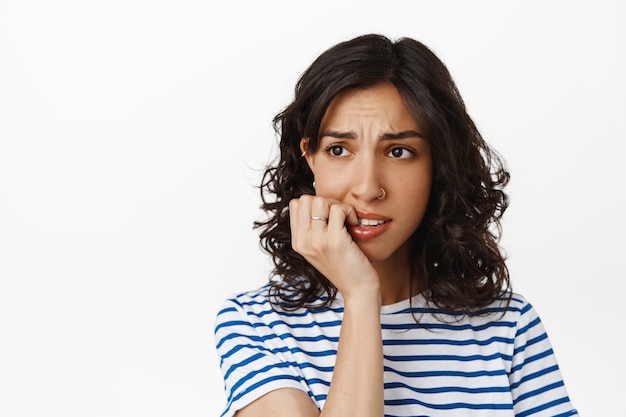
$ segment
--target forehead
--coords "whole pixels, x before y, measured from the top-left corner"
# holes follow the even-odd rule
[[[396,87],[390,83],[385,83],[366,88],[352,89],[341,92],[333,98],[325,113],[320,126],[321,130],[328,128],[349,128],[356,123],[375,123],[389,129],[418,129],[417,123],[406,106]]]

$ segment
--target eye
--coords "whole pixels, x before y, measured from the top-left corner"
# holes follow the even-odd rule
[[[390,157],[400,159],[404,159],[412,157],[415,153],[411,150],[405,147],[401,147],[400,146],[393,148],[388,154]]]
[[[341,157],[348,156],[349,152],[348,151],[344,146],[334,144],[336,145],[331,145],[326,148],[325,149],[325,153],[326,152],[330,155],[336,157]]]

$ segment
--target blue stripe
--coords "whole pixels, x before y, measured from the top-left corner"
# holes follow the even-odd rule
[[[392,415],[384,414],[384,417],[399,417],[395,415]],[[414,417],[430,417],[432,416],[424,415],[419,415],[417,416]]]
[[[503,370],[494,370],[490,371],[486,370],[476,371],[447,371],[441,370],[408,372],[406,371],[400,371],[388,366],[384,366],[384,371],[393,373],[400,376],[412,378],[439,377],[457,377],[472,378],[488,376],[490,377],[495,376],[505,376],[508,374]]]
[[[330,387],[330,381],[325,380],[318,378],[310,378],[312,379],[307,379],[306,381],[308,385],[319,384],[324,385],[328,387]],[[326,397],[326,395],[323,396]]]
[[[565,397],[560,398],[541,405],[517,414],[516,417],[526,417],[546,410],[559,405],[570,401],[566,395]]]
[[[321,357],[331,355],[337,355],[337,349],[328,349],[320,351],[311,351],[305,350],[299,347],[292,347],[282,346],[284,347],[268,349],[273,353],[280,353],[288,351],[292,353],[301,353],[311,357]],[[264,350],[268,350],[265,348],[261,348],[255,345],[247,345],[250,347]],[[238,335],[234,335],[231,337],[238,337]],[[276,338],[276,336],[273,337]]]
[[[285,363],[277,363],[275,364],[269,365],[262,368],[249,373],[244,377],[238,380],[231,388],[231,392],[227,400],[228,402],[235,401],[245,394],[245,392],[252,391],[254,387],[261,386],[263,381],[269,382],[270,381],[280,379],[289,379],[299,381],[303,378],[299,377],[296,377],[292,375],[286,375],[282,374],[268,377],[261,381],[253,385],[236,396],[234,396],[235,392],[246,382],[251,379],[260,374],[264,374],[270,370],[279,368],[287,368],[290,366]]]
[[[311,312],[307,310],[301,312],[285,311],[278,311],[269,309],[264,311],[256,312],[250,311],[247,315],[254,316],[260,318],[272,314],[276,314],[280,316],[287,317],[303,317],[311,315]],[[344,310],[343,307],[334,308],[324,307],[315,311],[315,314],[324,313],[331,311],[332,312],[339,314],[343,313]]]
[[[384,359],[395,362],[420,361],[452,361],[467,362],[476,361],[511,360],[510,356],[499,353],[495,353],[490,355],[470,355],[466,356],[456,355],[414,355],[400,356],[384,355]]]
[[[516,302],[520,304],[528,303],[526,302],[520,294],[514,293],[507,293],[511,295],[511,302]],[[507,299],[505,298],[499,298],[499,300],[504,301]]]
[[[334,365],[328,366],[321,366],[308,362],[303,362],[305,363],[300,363],[296,364],[294,364],[302,369],[311,368],[312,368],[322,372],[326,372],[331,373],[334,371]]]
[[[330,349],[321,351],[307,351],[301,348],[297,347],[293,348],[289,348],[292,353],[302,353],[308,356],[313,357],[315,357],[336,356],[338,350],[334,349]]]
[[[537,317],[528,324],[526,326],[519,328],[516,334],[516,337],[518,337],[528,332],[528,331],[541,323],[540,319]]]
[[[404,399],[385,400],[385,405],[395,406],[412,405],[420,405],[429,408],[439,410],[471,409],[472,410],[512,410],[513,408],[511,404],[484,403],[476,404],[459,402],[455,403],[441,404],[435,404],[429,403],[412,398],[402,398]]]
[[[231,301],[233,301],[243,308],[244,307],[249,307],[257,305],[262,305],[262,306],[266,305],[270,305],[269,300],[268,300],[264,298],[260,300],[258,300],[255,298],[249,301],[241,301],[237,299],[231,299]]]
[[[513,322],[493,321],[495,322],[489,322],[481,325],[465,324],[459,325],[444,323],[423,323],[409,322],[397,324],[383,324],[382,329],[394,330],[425,329],[447,330],[451,331],[470,330],[477,332],[499,327],[512,328],[516,327],[517,323]]]
[[[226,307],[224,308],[218,312],[217,316],[221,316],[223,314],[231,312],[236,312],[240,311],[238,310],[234,307]]]
[[[509,344],[513,344],[514,339],[497,336],[494,336],[488,339],[484,340],[469,339],[463,340],[433,339],[413,340],[392,339],[384,340],[382,345],[439,345],[462,346],[473,345],[486,346],[495,342]]]
[[[514,400],[514,404],[524,400],[541,394],[556,388],[563,387],[565,384],[561,380],[545,386],[528,392],[521,395]]]
[[[231,339],[239,338],[240,337],[244,339],[245,340],[247,339],[251,341],[258,342],[263,342],[264,339],[259,336],[250,335],[246,334],[235,333],[231,333],[218,340],[220,341],[216,344],[216,348],[219,350],[224,343]]]
[[[258,322],[252,323],[253,328],[266,327],[273,328],[279,325],[283,325],[291,329],[302,328],[311,328],[318,327],[322,328],[331,327],[339,327],[341,324],[341,320],[337,320],[326,322],[319,322],[313,321],[306,323],[299,323],[291,324],[281,320],[277,320],[269,323]]]
[[[303,369],[311,368],[324,373],[328,373],[332,374],[334,370],[334,366],[323,366],[317,365],[313,363],[307,362],[299,363],[291,361],[280,362],[282,364],[281,368],[288,367],[298,368]],[[225,373],[224,380],[227,380],[227,376],[239,367],[253,362],[258,359],[263,358],[261,357],[265,356],[259,353],[241,362],[230,364],[232,365]],[[332,376],[333,375],[329,375],[329,381]],[[286,348],[283,350],[287,350]]]
[[[522,308],[521,310],[521,314],[522,316],[532,310],[532,305],[530,303],[526,303]]]
[[[290,348],[286,346],[282,346],[279,348],[274,348],[268,349],[263,342],[268,340],[277,338],[278,336],[274,335],[264,338],[256,336],[241,335],[233,333],[225,337],[217,344],[218,348],[229,339],[236,339],[240,337],[246,338],[250,341],[259,342],[259,345],[249,344],[243,344],[237,345],[221,357],[226,358],[240,350],[246,348],[255,349],[275,353],[282,353],[289,351],[292,353],[300,353],[312,357],[319,357],[327,355],[336,355],[337,349],[328,349],[321,351],[313,351],[307,350],[297,347]]]
[[[241,337],[241,339],[250,341],[259,342],[259,347],[267,341],[278,338],[282,340],[294,340],[300,342],[312,342],[327,341],[333,343],[338,343],[340,337],[336,336],[329,336],[322,334],[315,336],[294,336],[288,333],[275,334],[271,334],[263,336],[237,333],[230,333],[222,338],[216,345],[219,350],[223,343],[231,339]]]
[[[532,356],[527,357],[522,363],[517,365],[511,369],[511,373],[512,375],[521,370],[525,366],[531,363],[553,355],[553,350],[551,349],[547,349],[549,350],[544,351]]]
[[[521,381],[511,384],[511,389],[515,389],[521,386],[522,384],[537,378],[539,378],[548,374],[558,371],[558,365],[554,365],[547,368],[543,368],[537,372],[526,375],[519,380]]]
[[[410,314],[429,314],[443,316],[449,316],[462,317],[467,316],[467,312],[460,310],[453,310],[451,311],[434,307],[410,307],[390,313],[391,315]],[[487,307],[477,311],[470,316],[475,317],[489,315],[496,313],[514,312],[523,314],[529,308],[522,308],[514,306],[512,302],[508,307],[505,306]],[[513,299],[512,301],[516,301],[525,307],[529,304],[524,305],[522,301]],[[499,300],[503,302],[505,300]]]
[[[289,350],[286,346],[281,348],[268,349],[267,347],[259,345],[245,344],[237,345],[225,354],[222,357],[222,361],[226,359],[243,349],[248,349],[275,354],[283,353]]]
[[[216,334],[223,328],[230,327],[234,327],[241,326],[253,328],[252,324],[246,321],[234,320],[232,321],[228,321],[218,324],[215,329],[214,334]]]
[[[559,414],[552,417],[566,417],[577,416],[578,414],[577,410],[573,409],[575,410],[570,410],[564,413]],[[568,403],[570,401],[568,397],[567,399]]]
[[[266,305],[270,304],[268,297],[268,292],[266,291],[250,292],[246,292],[239,294],[234,297],[229,299],[229,301],[232,301],[241,306],[245,306]],[[327,301],[328,297],[323,295],[322,297],[318,297],[312,300],[309,304],[314,305],[317,303],[322,304]],[[240,298],[248,298],[250,301],[240,301]],[[276,304],[275,302],[274,305],[280,306],[280,300],[276,300]],[[293,298],[298,295],[295,293]],[[264,289],[267,289],[267,285],[266,287]]]
[[[514,351],[514,356],[526,350],[527,348],[532,346],[543,341],[547,340],[548,338],[547,334],[545,332],[532,339],[526,341],[526,344],[522,346],[517,347]]]
[[[294,336],[288,333],[282,333],[278,335],[281,340],[295,340],[301,342],[316,342],[324,340],[329,342],[338,343],[340,337],[336,336],[329,336],[322,334],[315,336]]]
[[[240,362],[232,366],[226,371],[224,375],[224,378],[226,381],[232,372],[241,367],[249,364],[255,361],[264,357],[264,356],[266,356],[261,353],[257,353],[257,354],[251,356],[243,361]]]
[[[395,315],[408,314],[427,315],[431,314],[437,316],[443,316],[464,317],[468,315],[464,310],[454,310],[450,311],[434,307],[407,307],[407,308],[390,313],[388,314]],[[478,311],[471,316],[481,316],[496,313],[503,313],[507,310],[503,307],[489,307]],[[519,309],[513,308],[509,308],[508,311],[519,311]]]
[[[266,346],[246,344],[244,345],[237,345],[221,357],[221,364],[226,359],[241,350],[246,348],[251,349],[258,350],[262,352],[267,352],[276,355],[280,353],[284,353],[288,351],[292,353],[301,353],[310,357],[322,357],[330,355],[336,355],[337,350],[313,351],[306,351],[300,348],[290,348],[286,346],[269,349]],[[326,372],[332,372],[333,368],[332,366],[328,367],[318,366],[308,362],[304,362],[300,364],[291,364],[303,368],[307,368],[311,367]],[[234,363],[233,365],[238,365],[238,363]]]
[[[320,401],[325,401],[327,399],[327,395],[325,394],[318,394],[313,396],[314,399],[319,402]]]
[[[385,383],[383,388],[388,389],[404,388],[416,393],[425,394],[431,394],[452,393],[456,392],[474,394],[479,393],[501,393],[510,392],[510,388],[509,385],[497,387],[492,386],[486,387],[479,387],[473,388],[457,386],[440,387],[432,388],[416,388],[400,382],[393,382],[389,383]]]
[[[302,378],[289,375],[278,375],[276,376],[268,377],[252,385],[237,395],[233,397],[231,394],[228,399],[228,405],[226,409],[222,414],[222,416],[226,415],[230,409],[234,402],[238,401],[242,397],[253,391],[258,388],[270,382],[280,380],[290,380],[300,382]],[[307,395],[311,396],[312,394],[309,390]],[[230,392],[234,392],[234,388],[233,390]]]

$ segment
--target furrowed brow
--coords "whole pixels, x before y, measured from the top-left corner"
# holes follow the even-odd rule
[[[416,131],[410,130],[409,131],[405,131],[397,133],[386,133],[381,136],[381,140],[393,140],[404,139],[408,138],[415,137],[423,138],[422,134]]]
[[[355,133],[353,132],[343,132],[330,130],[326,130],[321,132],[319,138],[326,137],[331,137],[337,139],[356,139],[357,137]]]
[[[416,131],[411,130],[395,133],[384,133],[380,138],[380,140],[396,140],[416,137],[423,138],[422,134]],[[320,138],[327,137],[331,137],[337,139],[357,139],[357,136],[355,132],[345,132],[330,130],[325,130],[320,133]]]

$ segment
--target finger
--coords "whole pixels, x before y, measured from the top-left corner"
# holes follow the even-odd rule
[[[310,195],[304,195],[299,198],[297,216],[298,227],[298,231],[303,234],[310,232],[311,228],[311,207],[314,197]]]
[[[330,209],[329,220],[329,228],[335,229],[345,229],[345,224],[354,225],[358,224],[358,219],[355,211],[353,207],[349,205],[341,203],[336,203],[331,205]]]
[[[303,196],[299,198],[292,199],[289,204],[290,226],[292,241],[292,246],[299,241],[302,242],[306,241],[305,237],[310,231],[310,206],[311,196]]]
[[[346,216],[346,223],[350,225],[354,226],[358,225],[358,217],[354,208],[354,207],[347,205],[344,204],[344,212]]]
[[[330,206],[329,202],[325,199],[320,197],[315,197],[312,199],[310,216],[311,222],[311,230],[325,230],[327,226],[329,217],[329,210]]]
[[[296,198],[291,200],[289,204],[290,227],[292,246],[294,250],[297,245],[298,239],[299,234],[297,232],[299,227],[300,227],[299,223],[298,215],[300,207],[300,200]]]

